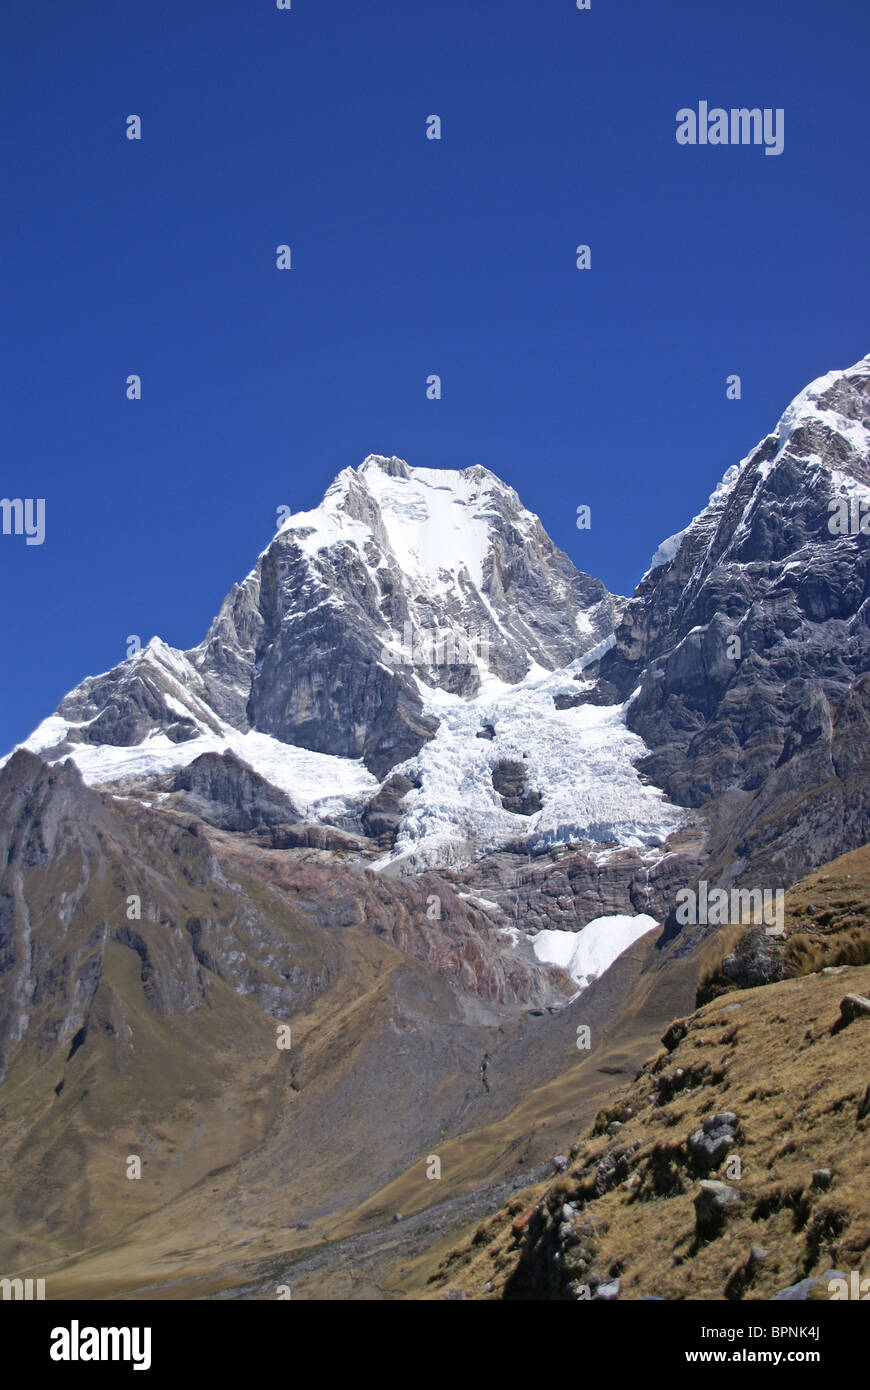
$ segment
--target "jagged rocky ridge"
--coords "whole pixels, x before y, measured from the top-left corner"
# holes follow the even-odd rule
[[[724,884],[754,880],[786,887],[809,868],[870,838],[870,603],[870,557],[867,534],[836,534],[839,502],[865,510],[870,502],[870,356],[843,373],[831,373],[808,386],[785,412],[776,429],[737,467],[730,469],[705,509],[682,534],[667,541],[621,615],[613,648],[600,661],[600,679],[629,702],[625,717],[650,749],[639,766],[680,805],[706,808],[712,825],[711,862]]]

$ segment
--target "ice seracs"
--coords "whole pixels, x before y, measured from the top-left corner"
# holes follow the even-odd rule
[[[554,673],[536,672],[512,687],[492,680],[473,701],[434,691],[425,707],[439,718],[438,730],[417,756],[396,770],[420,785],[406,795],[395,846],[375,867],[406,872],[443,864],[464,865],[490,851],[520,841],[533,853],[554,845],[588,841],[591,845],[656,846],[683,824],[686,816],[655,788],[641,781],[633,765],[645,751],[643,741],[626,728],[622,706],[587,705],[558,709],[556,695],[575,696],[585,687],[573,679],[576,669]],[[529,787],[539,793],[543,807],[528,818],[505,809],[493,783],[493,771],[504,761],[521,764]],[[486,725],[495,730],[492,739],[476,736]]]

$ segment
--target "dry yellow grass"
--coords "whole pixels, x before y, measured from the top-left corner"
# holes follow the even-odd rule
[[[709,1003],[686,1020],[682,1039],[649,1060],[633,1085],[601,1115],[573,1150],[568,1173],[520,1193],[442,1255],[436,1269],[420,1264],[405,1283],[404,1296],[438,1298],[456,1289],[469,1299],[563,1297],[574,1266],[581,1283],[593,1272],[604,1280],[621,1278],[620,1298],[709,1299],[765,1299],[798,1280],[831,1267],[870,1274],[870,1203],[865,1182],[870,1148],[870,1117],[860,1115],[870,1079],[870,1018],[833,1032],[843,995],[870,991],[870,967],[830,976],[815,975],[736,993]],[[687,1141],[705,1117],[725,1111],[737,1113],[738,1141],[715,1173],[696,1169]],[[702,1175],[725,1179],[741,1196],[717,1238],[697,1241],[694,1201]],[[580,1206],[575,1221],[580,1240],[566,1250],[562,1271],[551,1270],[552,1230],[568,1200]],[[625,1152],[615,1187],[596,1196],[595,1178],[603,1158]],[[812,1176],[819,1169],[831,1170],[828,1187]],[[739,1158],[739,1178],[725,1173],[732,1158]],[[622,1127],[608,1135],[605,1127],[618,1117]],[[763,1259],[751,1260],[753,1246],[768,1252]]]
[[[870,844],[833,860],[802,880],[786,893],[783,918],[784,936],[779,944],[772,942],[772,946],[781,956],[785,977],[794,978],[817,972],[824,967],[870,964]],[[745,926],[730,926],[715,935],[702,958],[697,1003],[703,1003],[734,988],[734,983],[723,974],[722,963],[748,933]]]

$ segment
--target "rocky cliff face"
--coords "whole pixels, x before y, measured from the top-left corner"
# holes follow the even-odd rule
[[[808,867],[865,841],[870,833],[870,748],[866,675],[870,667],[870,553],[864,516],[870,506],[870,357],[851,368],[819,379],[797,397],[772,433],[740,465],[730,469],[703,512],[678,536],[665,543],[621,616],[614,647],[601,659],[600,676],[624,698],[634,692],[626,719],[651,750],[638,766],[681,805],[714,807],[719,868],[731,877],[773,873],[784,886]]]
[[[610,632],[610,598],[601,583],[577,572],[511,490],[483,467],[457,472],[409,468],[403,461],[372,456],[358,469],[340,474],[317,511],[289,518],[246,582],[229,596],[205,641],[192,657],[216,709],[240,728],[247,723],[285,741],[343,756],[362,757],[378,777],[417,750],[433,728],[424,717],[415,679],[467,697],[478,692],[481,672],[491,672],[510,684],[522,679],[534,661],[549,671],[566,665]]]

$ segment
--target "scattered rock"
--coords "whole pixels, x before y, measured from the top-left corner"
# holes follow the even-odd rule
[[[710,1170],[716,1167],[736,1142],[736,1133],[739,1122],[735,1112],[723,1112],[723,1113],[705,1118],[700,1129],[695,1131],[688,1140],[690,1152],[701,1167]]]
[[[750,1252],[749,1258],[750,1264],[757,1264],[762,1262],[770,1256],[770,1251],[758,1246],[752,1246]]]
[[[826,1190],[831,1186],[832,1180],[832,1171],[826,1167],[813,1171],[812,1180],[812,1188],[816,1190]]]
[[[595,1192],[598,1197],[602,1196],[608,1191],[629,1177],[630,1170],[628,1160],[640,1145],[639,1141],[626,1149],[616,1150],[606,1153],[597,1166],[595,1178]]]
[[[821,1276],[806,1278],[772,1295],[770,1301],[806,1301],[815,1287],[820,1284],[826,1284],[831,1278],[848,1278],[839,1271],[834,1269],[828,1269]]]
[[[721,974],[728,981],[740,988],[751,988],[780,981],[785,977],[785,967],[781,955],[763,927],[753,927],[747,931],[738,943],[734,951],[724,958],[721,968]]]
[[[696,1218],[696,1233],[701,1238],[710,1238],[719,1232],[729,1211],[741,1203],[741,1196],[735,1189],[720,1181],[706,1179],[701,1181],[699,1190],[694,1199]]]
[[[566,1156],[560,1154],[553,1157],[552,1164],[555,1172],[561,1173],[567,1170],[570,1162]]]
[[[702,1127],[705,1133],[710,1133],[717,1129],[724,1127],[730,1128],[736,1130],[739,1122],[736,1113],[728,1111],[707,1117],[702,1121]]]
[[[864,1017],[870,1017],[870,999],[855,993],[849,993],[842,999],[840,1006],[840,1019],[837,1027],[844,1027],[857,1019]]]
[[[595,1301],[613,1301],[619,1298],[621,1282],[618,1278],[608,1283],[600,1286],[594,1296]]]

